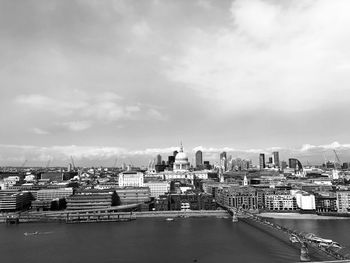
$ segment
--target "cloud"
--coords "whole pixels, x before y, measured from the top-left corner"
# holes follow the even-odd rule
[[[122,120],[139,120],[143,119],[160,120],[166,120],[162,113],[161,113],[151,105],[136,103],[127,103],[122,96],[110,91],[97,94],[93,93],[89,93],[79,90],[75,90],[74,95],[63,93],[59,94],[55,97],[38,94],[20,95],[15,98],[15,102],[20,105],[27,107],[28,110],[36,110],[42,112],[50,112],[55,115],[60,116],[69,116],[73,117],[80,116],[80,118],[87,119],[87,118],[102,122],[112,122]],[[72,121],[62,122],[61,124],[73,131],[85,130],[91,126],[91,121],[79,120],[77,121]]]
[[[54,161],[55,165],[64,165],[70,161],[71,155],[78,164],[76,165],[91,166],[97,159],[99,163],[104,163],[110,166],[117,157],[120,160],[128,160],[137,165],[146,165],[150,159],[154,159],[156,155],[160,154],[164,157],[172,155],[174,150],[178,151],[180,148],[175,146],[162,148],[149,148],[137,150],[129,150],[125,148],[119,147],[87,146],[68,145],[58,146],[59,145],[45,147],[29,145],[6,145],[2,144],[0,147],[0,161],[5,165],[20,165],[24,160],[28,160],[28,165],[44,165],[49,159]],[[295,149],[279,148],[280,156],[280,160],[286,160],[293,157],[299,158],[304,163],[310,161],[316,164],[321,164],[327,156],[330,160],[334,160],[334,154],[332,150],[335,149],[342,160],[345,161],[350,158],[350,144],[342,144],[336,142],[328,144],[303,146]],[[235,158],[253,159],[253,163],[258,164],[258,153],[272,154],[271,149],[276,149],[276,147],[271,147],[264,149],[236,149],[228,147],[219,148],[198,146],[188,150],[184,149],[188,156],[191,162],[197,149],[202,151],[206,160],[213,162],[218,161],[220,152],[226,151],[228,155],[232,155]]]
[[[185,50],[182,55],[170,57],[174,67],[166,71],[166,75],[172,80],[198,92],[202,97],[215,99],[218,103],[218,107],[225,110],[225,114],[239,114],[243,111],[253,111],[261,109],[267,109],[280,112],[300,112],[334,106],[335,103],[346,104],[350,93],[348,78],[350,55],[346,47],[350,45],[350,34],[347,27],[350,23],[350,18],[345,10],[350,9],[350,3],[346,1],[339,1],[335,3],[328,1],[295,1],[283,2],[255,0],[251,1],[237,0],[232,3],[231,10],[231,24],[221,28],[214,33],[195,28]]]
[[[65,127],[72,131],[82,131],[87,129],[91,127],[92,126],[92,122],[90,121],[72,121],[68,122],[65,122],[60,124],[60,125]]]
[[[46,135],[51,133],[43,129],[38,128],[34,128],[30,130],[32,131],[32,132],[39,135]]]

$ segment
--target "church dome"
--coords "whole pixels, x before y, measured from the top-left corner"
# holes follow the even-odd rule
[[[183,152],[179,152],[179,154],[178,152],[175,158],[175,162],[188,162],[188,158],[187,154]]]

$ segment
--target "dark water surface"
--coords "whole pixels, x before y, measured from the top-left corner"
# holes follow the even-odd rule
[[[296,249],[277,239],[250,226],[244,222],[232,223],[230,219],[206,218],[193,218],[177,219],[172,222],[168,222],[163,219],[140,219],[130,222],[83,224],[72,224],[56,223],[38,224],[0,225],[0,252],[1,262],[22,262],[29,263],[48,262],[52,263],[73,262],[95,263],[124,262],[208,262],[269,262],[297,262],[300,256]],[[349,235],[341,230],[344,226],[349,227],[349,221],[345,220],[324,222],[316,220],[304,222],[289,220],[294,228],[299,226],[301,230],[317,233],[321,227],[323,232],[327,229],[335,229],[344,235]],[[24,232],[34,232],[39,231],[40,235],[25,236]],[[324,235],[331,238],[334,235]],[[341,242],[340,238],[333,238]],[[285,219],[283,224],[288,224]]]

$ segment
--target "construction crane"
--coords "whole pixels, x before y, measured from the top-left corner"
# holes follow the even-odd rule
[[[21,166],[22,169],[26,164],[27,162],[27,159],[25,159]]]

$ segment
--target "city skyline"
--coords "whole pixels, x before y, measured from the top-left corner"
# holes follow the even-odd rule
[[[146,164],[150,158],[174,150],[180,140],[184,141],[185,151],[192,153],[197,149],[203,150],[203,159],[213,160],[222,151],[234,153],[235,157],[250,158],[257,162],[259,152],[280,151],[280,160],[295,156],[305,162],[320,163],[327,159],[333,160],[333,149],[338,150],[343,162],[350,160],[349,123],[344,119],[349,110],[350,36],[347,26],[350,22],[348,1],[276,1],[272,0],[178,1],[0,1],[1,36],[0,67],[0,103],[2,128],[0,132],[0,165],[20,165],[25,160],[36,165],[43,165],[50,159],[62,166],[72,156],[83,164],[114,163],[115,157],[134,163]]]

